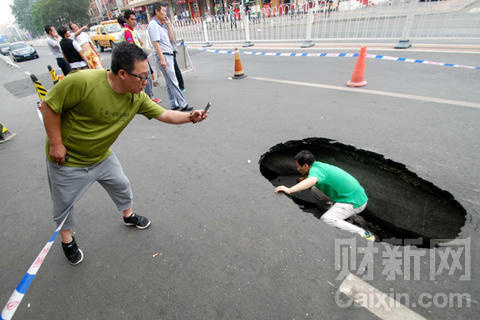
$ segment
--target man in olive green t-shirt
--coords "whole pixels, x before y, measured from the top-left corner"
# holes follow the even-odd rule
[[[71,73],[57,84],[53,88],[46,96],[41,108],[47,135],[46,147],[47,163],[47,172],[53,205],[53,216],[57,226],[65,220],[60,232],[64,253],[71,264],[79,264],[83,259],[83,254],[69,230],[76,224],[73,215],[73,206],[96,180],[109,194],[119,210],[123,212],[124,224],[142,229],[147,228],[151,223],[149,219],[133,212],[133,198],[130,184],[117,158],[109,148],[136,114],[141,114],[149,119],[154,118],[165,123],[176,124],[191,122],[195,123],[204,120],[209,114],[197,109],[188,113],[164,109],[156,104],[142,91],[147,81],[148,68],[147,57],[142,49],[131,43],[121,43],[113,50],[111,70],[88,70]]]
[[[330,225],[349,232],[356,233],[365,238],[374,241],[375,237],[370,232],[348,222],[344,220],[353,215],[361,212],[366,208],[368,199],[364,189],[355,178],[345,171],[335,166],[317,161],[314,156],[310,151],[303,150],[295,156],[297,170],[303,175],[308,175],[308,177],[297,184],[289,188],[285,186],[278,186],[275,190],[276,193],[281,192],[288,194],[310,189],[317,200],[324,198],[325,195],[330,198],[333,204],[329,210],[322,215],[321,220]]]

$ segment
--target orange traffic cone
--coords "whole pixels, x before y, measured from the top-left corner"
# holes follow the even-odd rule
[[[353,74],[351,80],[347,82],[347,86],[354,87],[361,87],[367,85],[367,83],[365,80],[365,76],[366,56],[367,48],[368,47],[365,46],[361,47],[359,55],[357,59]]]
[[[235,48],[235,67],[233,79],[241,79],[247,77],[246,73],[245,75],[244,73],[240,58],[240,56],[237,48]]]

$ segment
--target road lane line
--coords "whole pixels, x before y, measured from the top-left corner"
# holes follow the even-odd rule
[[[9,58],[11,57],[5,57],[7,56],[0,55],[0,58],[6,63],[10,66],[16,68],[20,68],[17,64],[13,63],[13,61]]]
[[[390,320],[426,320],[425,318],[409,309],[399,302],[352,274],[348,274],[340,286],[338,290],[347,296],[356,303],[365,308],[381,319]]]
[[[470,102],[466,101],[445,99],[440,98],[416,95],[407,94],[385,91],[381,91],[377,90],[353,88],[338,86],[313,83],[296,81],[276,79],[267,78],[259,77],[250,77],[250,79],[286,84],[303,86],[327,89],[367,94],[400,98],[405,99],[415,100],[435,103],[452,105],[480,109],[480,103]]]

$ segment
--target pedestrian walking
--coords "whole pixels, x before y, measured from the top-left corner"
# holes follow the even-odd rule
[[[328,12],[328,17],[329,17],[332,10],[334,10],[334,0],[328,0],[328,8],[325,9],[325,15],[326,17]]]
[[[174,39],[173,30],[170,22],[167,16],[166,11],[167,5],[164,3],[154,3],[153,5],[152,13],[153,17],[148,26],[148,33],[152,44],[154,48],[154,52],[161,71],[164,77],[170,104],[171,110],[191,111],[192,109],[186,101],[179,87],[178,81],[176,77],[174,66],[174,51],[171,43]]]
[[[275,193],[281,192],[288,194],[310,189],[318,204],[327,197],[331,199],[332,205],[329,210],[322,215],[321,220],[327,224],[352,233],[356,233],[368,240],[374,241],[375,237],[372,233],[344,220],[355,214],[359,214],[366,208],[368,199],[364,189],[356,179],[348,173],[340,168],[329,164],[316,161],[314,155],[309,151],[304,150],[296,154],[295,158],[297,169],[301,174],[308,177],[290,188],[282,185],[275,188]]]
[[[208,116],[208,112],[197,110],[187,113],[163,109],[142,92],[147,80],[148,66],[146,53],[136,45],[122,42],[112,51],[111,70],[91,70],[73,73],[54,86],[43,99],[41,110],[47,135],[46,150],[47,175],[53,204],[53,219],[58,225],[66,218],[60,233],[64,253],[69,262],[75,265],[83,261],[83,254],[71,232],[76,222],[73,213],[74,205],[96,180],[106,190],[119,211],[123,212],[123,220],[125,225],[143,229],[149,227],[151,223],[149,219],[133,211],[133,198],[130,183],[123,170],[121,165],[114,152],[109,149],[120,134],[137,113],[150,119],[154,118],[160,121],[171,124],[196,123],[202,121]]]
[[[230,22],[230,26],[232,30],[234,25],[236,29],[237,27],[236,19],[234,9],[230,4],[229,10],[228,8],[228,13]]]

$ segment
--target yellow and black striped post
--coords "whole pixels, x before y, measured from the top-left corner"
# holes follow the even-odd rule
[[[0,123],[0,143],[2,143],[7,141],[14,137],[16,134],[11,132],[4,126]]]
[[[52,81],[54,85],[59,81],[59,77],[58,75],[53,68],[49,65],[48,66],[48,70],[50,74]]]
[[[40,100],[44,101],[43,100],[44,98],[47,93],[47,91],[43,85],[40,82],[37,77],[33,74],[30,75],[30,76],[36,90],[39,96]]]

